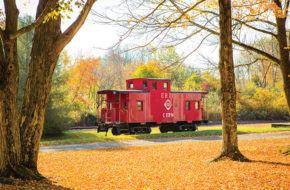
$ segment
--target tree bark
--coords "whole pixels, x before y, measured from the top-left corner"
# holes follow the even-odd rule
[[[34,37],[32,42],[31,59],[29,66],[29,70],[23,101],[20,120],[21,135],[22,161],[24,166],[36,172],[37,172],[37,160],[39,149],[40,141],[43,129],[45,111],[49,96],[52,76],[60,53],[55,51],[54,43],[61,34],[60,24],[61,22],[59,17],[57,20],[52,20],[47,23],[41,25],[35,29]],[[51,6],[57,3],[57,0],[40,0],[37,10],[37,18],[46,6],[47,2],[51,4]]]
[[[286,23],[287,17],[283,18],[276,16],[277,30],[277,38],[279,46],[280,62],[280,69],[282,76],[283,80],[284,90],[286,96],[286,100],[287,100],[289,115],[290,113],[290,64],[289,49],[287,49],[288,45],[287,42],[286,27]]]
[[[219,61],[219,67],[221,87],[221,94],[222,116],[222,132],[223,134],[222,145],[221,155],[212,161],[217,161],[225,157],[226,157],[232,160],[241,161],[249,161],[240,152],[238,148],[237,130],[236,107],[236,94],[235,79],[233,57],[232,43],[231,14],[231,0],[219,0],[220,16],[219,24],[220,26],[220,38]]]
[[[18,122],[17,97],[18,91],[18,81],[19,67],[17,57],[17,39],[11,40],[9,38],[9,34],[17,31],[17,27],[18,15],[19,13],[15,3],[15,1],[4,0],[5,5],[6,17],[6,27],[5,31],[1,31],[0,48],[1,51],[0,56],[0,176],[7,177],[14,174],[17,167],[19,167],[20,161],[20,140]]]

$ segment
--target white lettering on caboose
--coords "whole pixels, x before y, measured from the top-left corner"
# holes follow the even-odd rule
[[[172,94],[170,93],[161,93],[161,97],[162,99],[167,98],[172,98]]]
[[[162,114],[163,118],[169,118],[174,117],[174,114],[172,113],[164,113]]]

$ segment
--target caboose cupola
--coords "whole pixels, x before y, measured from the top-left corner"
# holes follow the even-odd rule
[[[148,78],[137,78],[135,79],[130,79],[126,81],[127,90],[141,90],[158,91],[170,91],[171,88],[170,79],[166,79]]]

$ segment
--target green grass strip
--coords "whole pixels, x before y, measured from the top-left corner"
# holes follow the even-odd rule
[[[151,134],[127,135],[113,136],[111,132],[109,131],[107,136],[105,136],[105,133],[97,133],[97,131],[69,131],[65,132],[63,136],[59,137],[47,138],[41,140],[41,145],[46,145],[69,144],[82,143],[105,142],[117,142],[134,140],[163,138],[176,137],[184,137],[203,136],[218,135],[222,135],[222,131],[221,126],[214,126],[212,127],[200,127],[198,131],[190,132],[180,132],[160,133],[158,128],[153,128]],[[273,132],[284,131],[290,131],[290,128],[272,128],[268,125],[242,125],[238,127],[238,134],[257,133]]]

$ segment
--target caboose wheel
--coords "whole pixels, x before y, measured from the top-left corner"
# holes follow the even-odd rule
[[[198,128],[196,124],[195,123],[192,127],[192,131],[196,131]]]
[[[165,128],[167,127],[161,126],[160,125],[159,129],[161,133],[167,133],[169,131]]]
[[[151,127],[149,127],[146,129],[146,133],[150,134],[152,130],[151,131]]]
[[[183,126],[176,126],[173,131],[174,132],[180,132],[184,131],[184,130]]]
[[[113,127],[112,130],[112,134],[115,135],[120,135],[121,134],[120,129],[119,127]]]

